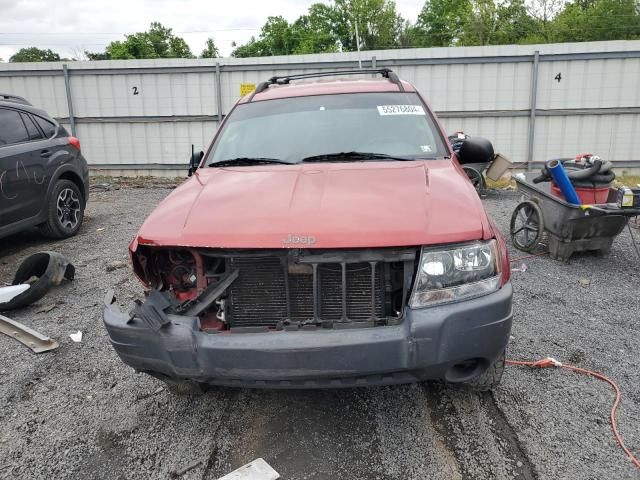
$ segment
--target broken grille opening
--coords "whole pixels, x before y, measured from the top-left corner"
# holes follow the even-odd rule
[[[254,329],[342,328],[387,325],[399,322],[411,288],[418,249],[407,249],[297,250],[291,250],[153,249],[142,247],[133,260],[138,273],[151,289],[169,293],[177,302],[170,309],[172,313],[199,316],[202,330],[213,333],[223,330],[250,331]]]
[[[255,327],[294,329],[304,326],[326,327],[387,325],[400,319],[409,286],[405,286],[407,265],[413,270],[415,252],[406,253],[404,257],[395,257],[388,261],[379,252],[369,258],[364,254],[354,256],[330,254],[326,256],[315,254],[297,259],[290,254],[270,257],[241,256],[228,258],[229,270],[239,270],[239,276],[229,289],[229,300],[226,318],[232,328]]]

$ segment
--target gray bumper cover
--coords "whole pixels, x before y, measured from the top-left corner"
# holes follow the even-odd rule
[[[104,322],[114,348],[123,361],[136,370],[177,379],[187,379],[217,385],[281,388],[310,388],[402,383],[432,379],[445,379],[449,381],[462,381],[467,378],[450,378],[452,366],[469,359],[478,359],[481,366],[487,366],[499,357],[508,342],[512,319],[512,287],[509,283],[498,291],[482,297],[457,303],[421,309],[406,309],[403,323],[393,326],[351,329],[321,329],[313,331],[279,331],[256,333],[225,333],[211,334],[200,331],[198,318],[169,315],[170,323],[155,333],[138,318],[131,319],[112,306],[105,305]]]

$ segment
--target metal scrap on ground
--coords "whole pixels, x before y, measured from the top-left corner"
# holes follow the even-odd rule
[[[43,335],[38,332],[7,317],[0,315],[0,333],[3,333],[19,341],[28,347],[36,353],[40,353],[58,348],[59,344],[54,340],[49,337]]]

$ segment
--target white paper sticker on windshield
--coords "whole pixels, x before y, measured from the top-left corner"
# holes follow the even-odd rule
[[[425,112],[422,106],[418,105],[384,105],[380,106],[376,106],[380,115],[425,115]]]

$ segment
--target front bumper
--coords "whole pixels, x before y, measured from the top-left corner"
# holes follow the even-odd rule
[[[421,309],[406,309],[404,319],[400,325],[382,327],[304,331],[279,331],[256,333],[207,333],[200,331],[198,318],[169,315],[170,323],[154,333],[140,318],[131,318],[109,304],[104,307],[104,322],[114,348],[124,362],[135,369],[160,377],[191,380],[214,385],[273,388],[318,388],[407,383],[423,380],[445,380],[452,383],[465,381],[480,374],[501,355],[508,341],[512,322],[512,288],[510,282],[498,291],[482,297],[457,303]],[[472,359],[475,369],[459,369],[459,364]]]

